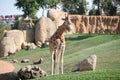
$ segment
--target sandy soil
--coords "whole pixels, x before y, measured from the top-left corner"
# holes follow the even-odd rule
[[[15,67],[10,63],[2,60],[0,60],[0,75],[1,73],[5,73],[12,72],[13,71]]]

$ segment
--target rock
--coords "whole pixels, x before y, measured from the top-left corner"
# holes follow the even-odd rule
[[[64,21],[61,19],[65,18],[65,14],[69,14],[68,13],[55,9],[49,9],[47,15],[55,24],[57,28],[58,27],[62,25]],[[76,30],[75,25],[76,24],[71,23],[71,25],[69,25],[70,29],[70,30],[65,32],[65,33],[70,34],[75,33]]]
[[[22,30],[31,29],[34,27],[34,24],[32,19],[30,18],[24,18],[26,19],[22,19],[24,20],[19,24],[18,29]]]
[[[20,63],[29,63],[31,61],[28,59],[24,59],[20,61],[22,62]]]
[[[18,50],[16,45],[15,40],[13,37],[3,37],[1,41],[0,42],[0,57],[7,56],[11,54],[15,54],[17,51]]]
[[[23,44],[22,47],[23,49],[28,50],[36,49],[38,47],[33,43],[25,43],[27,44]]]
[[[54,22],[49,18],[45,17],[41,17],[39,21],[37,22],[35,32],[35,41],[37,46],[42,47],[42,45],[46,43],[46,41],[47,43],[49,39],[53,34],[56,30],[57,28]]]
[[[36,49],[37,46],[33,43],[31,43],[28,47],[29,50]]]
[[[21,48],[22,45],[25,41],[23,32],[20,30],[9,30],[11,31],[7,31],[4,36],[5,37],[12,37],[14,39],[16,47],[18,51],[22,49]],[[19,35],[18,36],[18,34],[19,34]]]
[[[16,72],[10,72],[8,73],[0,74],[0,80],[19,80],[19,78]]]
[[[47,73],[40,68],[41,67],[36,66],[32,67],[33,66],[28,66],[24,68],[22,68],[18,71],[18,75],[20,79],[24,80],[25,79],[31,79],[40,77],[47,76]]]
[[[43,70],[41,70],[40,73],[40,77],[49,75]]]
[[[34,31],[35,30],[11,30],[9,31],[5,31],[4,34],[3,38],[0,40],[0,57],[7,56],[10,54],[13,54],[19,51],[19,49],[20,51],[23,46],[28,46],[30,50],[31,49],[35,49],[36,47],[34,43],[33,43],[35,40],[34,34],[35,36]]]
[[[65,14],[66,14],[68,13],[55,9],[49,9],[47,15],[53,22],[54,20],[54,24],[55,23],[57,27],[62,25],[64,21],[63,22],[62,18],[65,18]]]
[[[33,43],[35,40],[35,31],[33,29],[30,29],[26,30],[22,30],[24,37],[26,43]]]
[[[40,58],[40,59],[33,62],[34,65],[38,64],[42,64],[41,63],[43,60],[43,58]]]
[[[22,80],[26,79],[30,79],[32,76],[30,70],[31,72],[32,66],[28,65],[30,66],[26,66],[26,67],[20,69],[17,73],[20,79],[21,78]]]
[[[17,63],[19,61],[16,59],[12,59],[13,64],[14,63]]]
[[[8,56],[9,54],[13,54],[19,51],[20,49],[21,51],[21,48],[22,44],[26,41],[24,39],[23,32],[19,30],[9,30],[11,31],[7,31],[5,32],[3,37],[0,42],[0,56],[3,57],[4,56]],[[18,36],[18,34],[19,34],[19,35]]]
[[[92,55],[88,57],[82,61],[74,65],[73,69],[72,67],[72,72],[80,71],[84,71],[95,70],[96,67],[97,57],[96,55]]]

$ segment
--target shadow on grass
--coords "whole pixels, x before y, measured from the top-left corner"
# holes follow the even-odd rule
[[[76,36],[71,36],[64,38],[67,40],[73,40],[71,41],[76,40],[81,40],[86,39],[91,37],[95,37],[95,35],[80,35]]]

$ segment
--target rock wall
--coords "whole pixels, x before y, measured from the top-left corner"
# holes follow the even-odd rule
[[[73,24],[71,25],[71,29],[70,33],[120,33],[120,16],[95,16],[79,15],[74,15],[70,14],[70,17]],[[55,9],[50,9],[48,12],[48,17],[57,25],[55,26],[59,26],[62,25],[63,21],[62,22],[62,18],[64,18],[66,13]]]

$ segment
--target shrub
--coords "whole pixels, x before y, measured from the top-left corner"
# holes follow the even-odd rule
[[[3,35],[4,30],[11,30],[11,26],[4,23],[0,23],[0,39]]]

